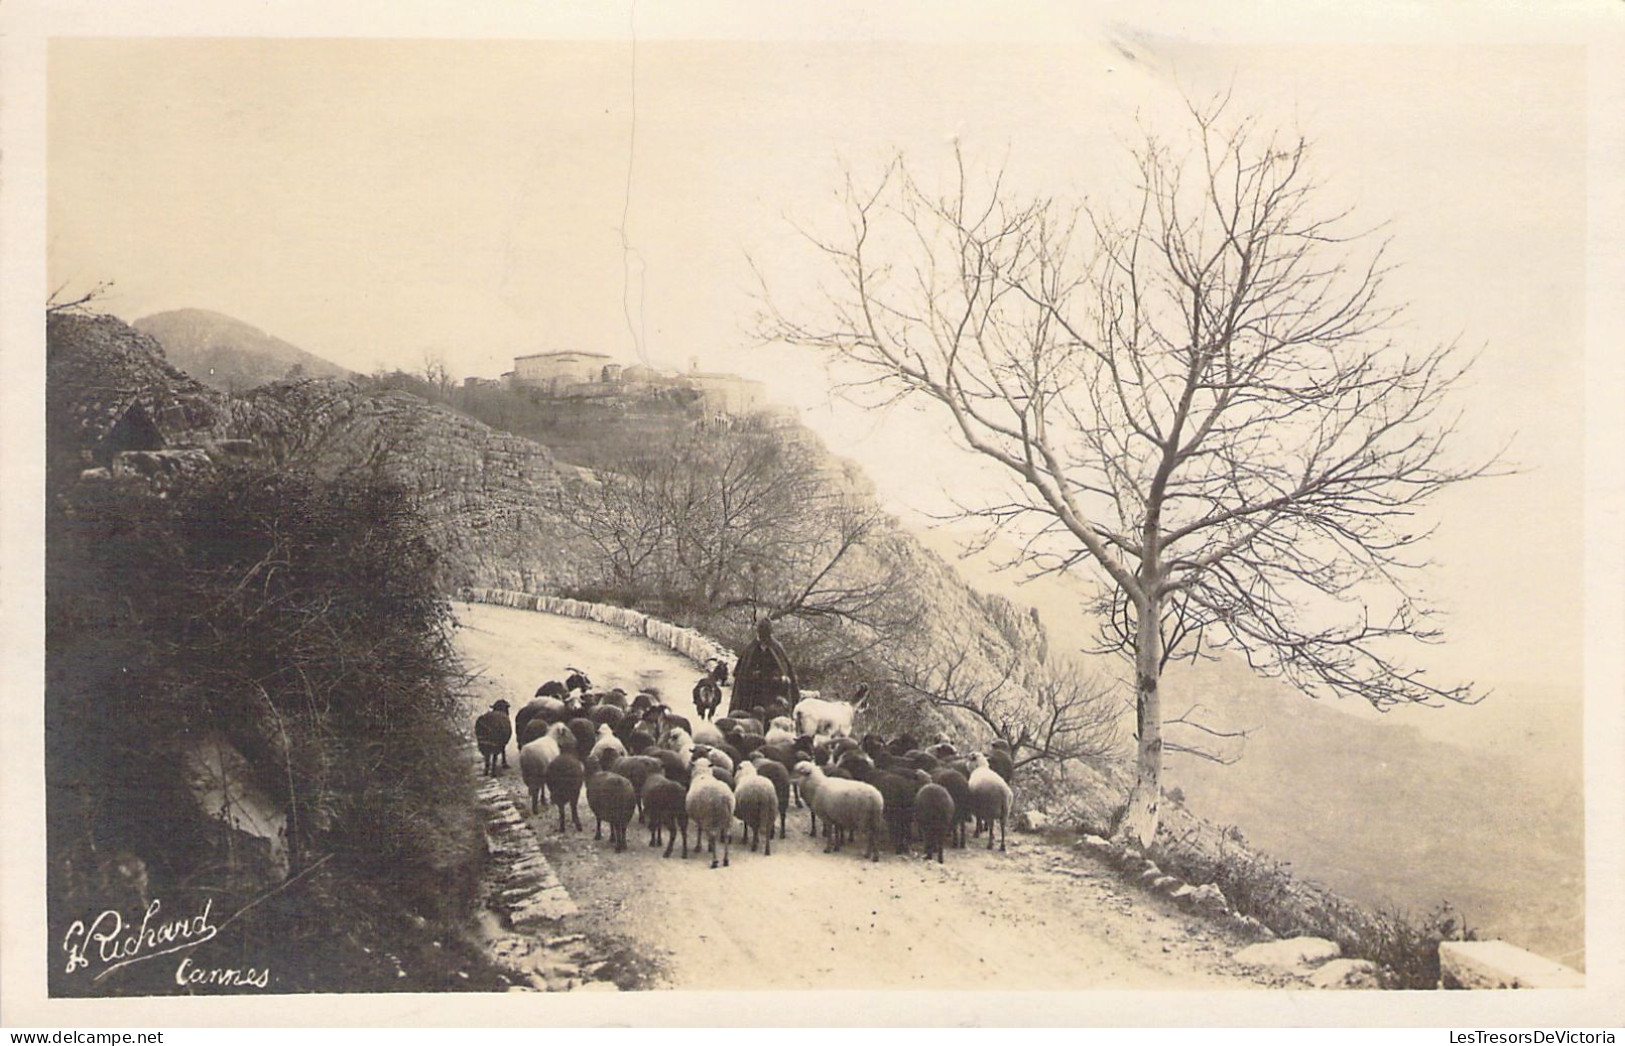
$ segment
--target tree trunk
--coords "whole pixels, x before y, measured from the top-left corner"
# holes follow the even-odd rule
[[[1161,716],[1159,686],[1161,654],[1160,601],[1152,596],[1137,607],[1136,650],[1137,735],[1138,745],[1135,783],[1115,833],[1116,841],[1148,847],[1154,838],[1160,818],[1160,783],[1162,760]]]

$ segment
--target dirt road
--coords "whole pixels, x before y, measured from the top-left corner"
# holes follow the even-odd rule
[[[581,910],[558,930],[623,944],[623,955],[639,957],[640,986],[703,989],[952,989],[1219,988],[1264,986],[1228,960],[1243,943],[1221,928],[1124,884],[1065,838],[1010,834],[1007,854],[978,848],[948,852],[945,865],[884,853],[879,864],[864,862],[854,847],[829,856],[809,834],[807,811],[791,808],[786,840],[775,840],[771,857],[734,845],[730,867],[712,870],[708,856],[663,859],[634,822],[625,855],[593,839],[593,823],[583,798],[584,831],[559,833],[550,809],[536,823],[544,851]],[[599,687],[658,685],[672,707],[692,715],[689,693],[700,670],[680,656],[643,638],[595,623],[499,607],[458,604],[459,646],[469,667],[481,673],[481,708],[503,695],[517,708],[548,678],[561,678],[566,666],[582,667]],[[509,783],[517,795],[523,789],[510,752]]]

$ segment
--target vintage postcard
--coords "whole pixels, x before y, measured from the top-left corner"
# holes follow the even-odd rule
[[[787,1024],[834,1024],[1615,1026],[1621,1022],[1625,704],[1621,688],[1620,21],[1603,6],[1129,7],[837,5],[769,15],[738,4],[625,5],[569,12],[496,4],[358,4],[312,15],[247,4],[25,5],[2,10],[6,548],[4,1011],[6,1025]]]

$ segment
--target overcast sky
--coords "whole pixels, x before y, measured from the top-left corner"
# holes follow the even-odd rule
[[[117,281],[107,308],[129,319],[173,307],[223,311],[349,368],[418,367],[432,353],[459,375],[499,375],[519,353],[582,348],[665,366],[733,371],[763,380],[842,453],[861,460],[895,508],[929,508],[975,473],[941,447],[943,418],[906,409],[877,418],[831,402],[817,362],[751,342],[751,257],[790,286],[808,259],[789,222],[830,223],[842,167],[871,175],[897,150],[928,176],[945,172],[957,140],[971,157],[1006,164],[1011,185],[1110,203],[1128,192],[1123,146],[1142,125],[1171,129],[1183,99],[1232,88],[1236,105],[1313,138],[1329,209],[1352,204],[1363,221],[1393,223],[1396,296],[1412,302],[1406,335],[1422,345],[1457,337],[1483,354],[1463,403],[1464,450],[1511,446],[1524,474],[1465,487],[1442,502],[1427,592],[1452,610],[1449,646],[1428,652],[1426,663],[1525,694],[1578,689],[1581,630],[1581,477],[1587,97],[1585,53],[1570,46],[1439,44],[1236,43],[1101,18],[1069,19],[1038,39],[906,42],[856,29],[852,40],[676,42],[646,25],[635,48],[624,35],[572,42],[256,40],[56,40],[49,53],[49,264],[51,285]]]

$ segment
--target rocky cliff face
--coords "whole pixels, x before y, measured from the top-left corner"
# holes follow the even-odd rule
[[[548,506],[548,494],[576,477],[574,469],[560,469],[544,446],[487,427],[452,411],[402,393],[374,393],[342,380],[310,380],[266,385],[238,397],[212,390],[169,365],[157,340],[107,316],[52,316],[48,329],[49,454],[61,481],[100,461],[94,456],[134,406],[152,421],[165,451],[196,447],[217,461],[252,457],[304,468],[326,476],[358,471],[394,481],[410,490],[430,521],[449,583],[537,589],[561,587],[578,581],[569,546]],[[152,446],[121,447],[115,474],[140,473]]]

